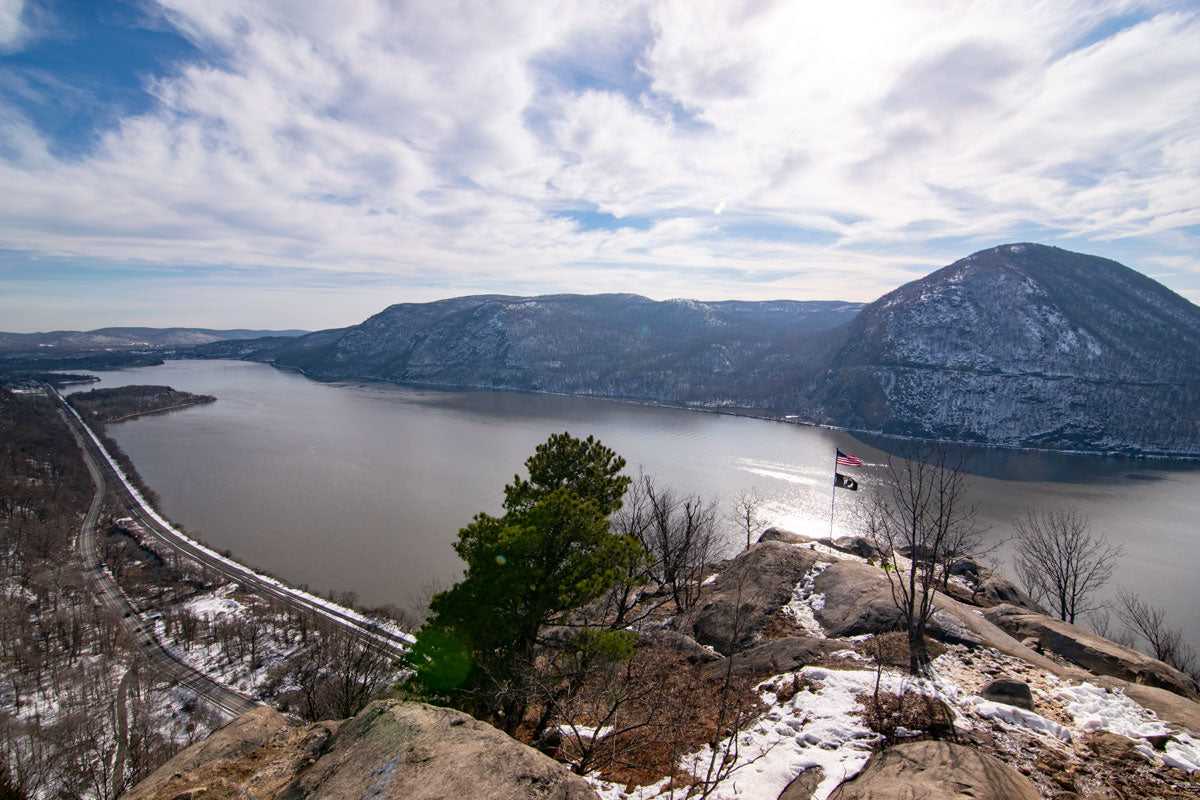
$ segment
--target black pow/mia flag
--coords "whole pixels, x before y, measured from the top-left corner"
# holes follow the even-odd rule
[[[848,476],[835,472],[835,480],[834,484],[835,488],[841,488],[856,492],[859,488],[856,480]]]

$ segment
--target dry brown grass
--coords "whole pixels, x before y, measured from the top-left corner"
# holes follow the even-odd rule
[[[582,691],[572,714],[576,725],[585,726],[601,723],[612,728],[614,732],[593,743],[566,736],[559,745],[558,758],[578,765],[586,756],[588,768],[597,770],[600,779],[631,786],[652,784],[670,775],[679,787],[690,785],[695,779],[679,770],[679,758],[728,737],[762,713],[765,708],[754,690],[755,680],[705,672],[701,666],[690,664],[676,652],[656,646],[643,646],[626,666],[617,681],[599,675]],[[617,713],[600,719],[619,699]],[[593,751],[587,755],[584,751],[590,744]]]
[[[855,643],[854,650],[864,657],[871,659],[885,666],[907,669],[910,663],[910,656],[906,632],[892,632],[878,635],[870,639]],[[947,651],[946,645],[929,637],[925,637],[926,650],[931,661]]]
[[[902,728],[910,732],[921,731],[924,735],[918,738],[945,739],[955,739],[954,711],[942,700],[913,692],[909,692],[899,696],[889,692],[880,692],[876,695],[862,694],[857,698],[862,708],[860,715],[868,728],[884,737],[883,747],[895,743],[899,738],[897,733]],[[906,741],[919,737],[905,736]]]

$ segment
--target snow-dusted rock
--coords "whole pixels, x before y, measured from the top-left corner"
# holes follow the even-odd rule
[[[1036,638],[1043,649],[1056,653],[1098,675],[1107,675],[1133,682],[1166,689],[1191,699],[1197,699],[1196,685],[1188,676],[1158,660],[1064,621],[1040,614],[1034,614],[1013,606],[998,606],[985,612],[985,617],[1018,639]]]
[[[710,594],[683,618],[675,622],[675,626],[702,644],[710,645],[725,656],[743,650],[759,641],[770,617],[791,600],[793,589],[819,559],[828,558],[816,552],[775,541],[757,543],[725,566],[712,586]]]

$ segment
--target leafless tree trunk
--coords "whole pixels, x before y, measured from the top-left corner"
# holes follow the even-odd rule
[[[929,661],[924,639],[927,625],[935,610],[934,596],[951,549],[961,550],[975,529],[976,506],[967,502],[965,460],[962,456],[953,457],[945,446],[918,446],[905,451],[901,460],[888,459],[883,489],[867,513],[868,531],[882,551],[894,601],[901,613],[908,640],[911,674],[927,672]]]
[[[1052,509],[1040,511],[1030,508],[1024,517],[1013,522],[1016,533],[1014,565],[1017,575],[1030,595],[1049,606],[1063,620],[1073,624],[1078,616],[1090,611],[1089,598],[1109,581],[1115,561],[1124,554],[1123,546],[1109,544],[1104,536],[1092,532],[1086,516],[1074,509]]]
[[[1154,657],[1186,674],[1195,681],[1200,682],[1200,668],[1195,651],[1184,639],[1181,630],[1168,626],[1165,609],[1160,606],[1153,606],[1126,590],[1121,590],[1118,594],[1117,616],[1130,631],[1147,645]]]
[[[763,500],[755,489],[744,490],[730,500],[729,516],[746,536],[746,549],[750,548],[756,535],[760,534],[768,525],[761,515]]]

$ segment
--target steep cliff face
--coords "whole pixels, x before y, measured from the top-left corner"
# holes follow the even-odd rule
[[[1040,245],[1016,243],[982,251],[902,287],[866,307],[848,327],[846,341],[810,396],[814,417],[838,425],[890,434],[940,437],[1008,445],[1091,450],[1130,450],[1183,454],[1200,454],[1200,308],[1141,274],[1112,261]]]

